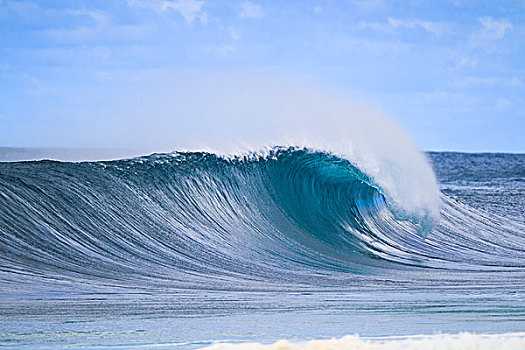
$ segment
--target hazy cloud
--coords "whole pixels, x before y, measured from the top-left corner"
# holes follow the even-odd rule
[[[240,6],[241,11],[240,12],[239,16],[242,18],[256,18],[258,19],[264,17],[265,14],[263,8],[259,5],[252,2],[242,2]]]
[[[350,2],[361,12],[370,13],[381,12],[387,10],[388,6],[384,0],[351,0]]]
[[[233,40],[238,40],[241,36],[240,32],[235,28],[233,27],[226,27],[224,28],[223,28],[230,36]]]
[[[478,19],[480,24],[481,24],[482,28],[473,34],[470,41],[470,47],[481,47],[486,45],[503,39],[507,31],[513,27],[511,22],[505,19],[495,19],[491,17],[482,17]]]
[[[162,11],[170,10],[174,10],[178,12],[184,18],[187,23],[192,24],[197,17],[203,23],[207,23],[207,13],[202,11],[202,8],[205,3],[204,1],[196,0],[179,0],[175,1],[162,1]]]
[[[41,10],[37,4],[32,2],[20,1],[7,1],[3,3],[0,2],[0,5],[6,9],[19,15],[25,17],[30,17],[38,14]]]
[[[478,60],[472,57],[468,56],[464,56],[464,57],[459,58],[455,66],[454,67],[455,70],[460,70],[464,68],[468,68],[472,69],[476,68],[478,64]]]
[[[402,27],[410,29],[416,29],[420,28],[437,36],[441,36],[448,28],[448,27],[445,23],[428,21],[416,20],[411,19],[407,20],[389,18],[388,20],[390,25],[395,28]]]
[[[68,15],[88,17],[90,21],[79,27],[73,28],[48,29],[41,31],[41,35],[47,39],[62,43],[69,43],[86,45],[94,43],[103,44],[117,41],[121,43],[135,42],[137,40],[141,40],[147,37],[151,34],[151,28],[145,25],[126,25],[113,23],[109,17],[104,13],[92,11],[67,11]]]
[[[493,86],[516,88],[525,86],[525,84],[517,77],[488,77],[465,77],[455,82],[455,86],[462,89],[467,88],[486,87],[495,87]]]
[[[234,46],[227,44],[223,45],[222,45],[217,48],[217,53],[223,56],[224,56],[234,51],[235,50]]]
[[[506,20],[496,20],[490,17],[483,17],[479,19],[479,20],[483,27],[483,33],[488,36],[492,39],[497,39],[495,40],[501,39],[504,37],[506,30],[512,28],[512,24]]]
[[[402,28],[416,30],[423,30],[428,32],[438,37],[445,33],[449,29],[449,25],[445,23],[440,22],[426,21],[415,19],[400,19],[389,17],[386,22],[367,22],[363,21],[359,23],[359,28],[364,29],[371,29],[386,32],[391,32],[397,29]]]
[[[511,103],[508,99],[502,98],[501,98],[497,100],[496,104],[496,108],[501,111],[508,109],[511,105]]]
[[[203,23],[207,23],[208,14],[202,9],[205,4],[205,1],[199,0],[168,0],[162,1],[156,0],[152,1],[144,0],[127,0],[129,7],[144,8],[159,12],[169,12],[174,11],[180,14],[188,24],[192,24],[197,18]]]

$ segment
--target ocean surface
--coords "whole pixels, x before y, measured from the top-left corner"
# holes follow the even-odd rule
[[[387,188],[381,184],[400,181],[390,169],[377,169],[371,177],[369,169],[332,153],[309,149],[274,147],[263,152],[227,157],[205,152],[178,152],[111,161],[73,162],[50,161],[0,162],[0,347],[23,349],[81,348],[86,349],[191,349],[207,347],[214,349],[261,349],[274,342],[273,349],[319,348],[426,349],[446,344],[450,348],[525,348],[525,154],[501,154],[427,153],[439,185],[437,213],[421,203],[426,203],[426,193],[413,193],[410,207],[404,205],[403,187]]]

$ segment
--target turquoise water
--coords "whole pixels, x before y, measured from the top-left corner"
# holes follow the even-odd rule
[[[273,342],[279,339],[300,341],[356,334],[366,337],[467,332],[500,334],[525,331],[525,155],[428,153],[440,185],[442,207],[439,222],[424,210],[404,213],[381,187],[357,165],[335,155],[303,149],[276,148],[267,154],[226,159],[210,153],[174,153],[108,162],[74,163],[43,161],[0,164],[0,346],[16,348],[138,348],[154,346],[162,348],[197,348],[218,342]]]

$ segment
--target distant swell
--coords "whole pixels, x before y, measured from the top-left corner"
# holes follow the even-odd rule
[[[441,224],[432,230],[433,221],[426,216],[408,217],[396,211],[381,188],[357,166],[332,154],[296,148],[275,148],[266,153],[227,159],[210,153],[155,154],[147,157],[107,162],[66,163],[47,161],[0,164],[0,277],[8,287],[14,283],[56,284],[112,287],[246,289],[309,286],[328,287],[353,283],[363,277],[382,276],[394,269],[408,273],[423,273],[429,269],[507,271],[525,267],[525,241],[521,224],[475,210],[444,196]],[[421,235],[431,232],[425,240]]]

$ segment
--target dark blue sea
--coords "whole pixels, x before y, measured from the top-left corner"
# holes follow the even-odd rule
[[[419,192],[408,206],[403,206],[403,189],[412,184],[408,181],[392,190],[382,185],[399,179],[387,169],[377,169],[374,176],[359,164],[328,152],[301,148],[275,147],[263,152],[228,157],[204,152],[177,152],[110,161],[71,162],[44,160],[0,163],[0,347],[11,349],[128,349],[261,348],[282,339],[280,349],[308,348],[308,341],[319,340],[318,348],[351,349],[356,343],[364,348],[441,348],[440,343],[455,349],[492,348],[525,349],[525,154],[478,154],[430,152],[426,154],[439,186],[437,211],[427,207],[427,193]]]

